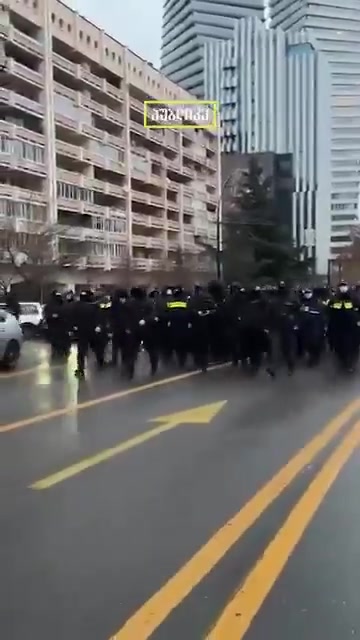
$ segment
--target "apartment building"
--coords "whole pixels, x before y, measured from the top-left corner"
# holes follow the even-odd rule
[[[72,10],[57,0],[8,0],[0,9],[0,138],[0,220],[11,219],[19,230],[26,230],[28,224],[55,225],[58,231],[55,251],[67,257],[71,268],[61,272],[61,278],[81,282],[90,268],[102,283],[116,280],[117,270],[125,265],[145,279],[153,272],[177,260],[179,255],[198,256],[203,250],[198,246],[216,243],[216,212],[218,200],[218,141],[216,132],[208,130],[144,129],[143,104],[145,99],[179,100],[192,98],[188,93],[174,84],[148,63]],[[199,270],[206,261],[197,260]]]

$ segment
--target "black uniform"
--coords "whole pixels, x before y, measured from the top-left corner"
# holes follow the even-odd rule
[[[353,371],[357,362],[359,355],[359,316],[358,311],[345,284],[340,286],[339,290],[335,297],[329,302],[328,309],[328,332],[329,342],[333,352],[341,369],[348,371]]]
[[[174,290],[173,296],[166,301],[163,307],[160,319],[165,331],[164,336],[164,350],[166,354],[166,359],[170,359],[173,353],[175,354],[180,367],[185,366],[186,360],[191,350],[191,333],[192,329],[191,318],[191,312],[188,299],[180,287]]]
[[[66,306],[60,293],[55,291],[53,292],[49,301],[45,306],[44,311],[44,315],[47,329],[46,334],[51,346],[52,353],[52,357],[66,358],[69,354],[71,345],[69,320]]]
[[[77,368],[76,373],[79,377],[84,375],[85,361],[90,348],[95,352],[95,356],[97,356],[96,343],[96,336],[100,329],[100,324],[99,309],[97,304],[95,304],[91,292],[85,291],[80,294],[80,299],[68,305],[69,320],[77,338]],[[101,365],[101,359],[97,361]]]
[[[201,368],[203,372],[207,371],[209,363],[209,359],[211,348],[211,338],[213,326],[213,319],[217,311],[217,307],[212,297],[198,290],[189,300],[188,309],[188,320],[191,330],[191,340],[190,347],[193,354],[195,366]]]
[[[299,336],[302,355],[306,356],[308,366],[314,366],[318,364],[324,349],[325,343],[326,317],[325,310],[326,308],[321,300],[316,299],[313,295],[311,291],[306,291],[302,297],[301,304],[299,311]]]
[[[123,324],[125,331],[125,337],[122,351],[123,363],[126,372],[130,379],[134,377],[136,361],[142,344],[149,355],[152,375],[156,373],[158,365],[158,355],[154,331],[155,313],[153,304],[146,296],[145,292],[139,288],[135,287],[130,291],[131,297],[123,304]]]
[[[300,306],[299,302],[284,285],[280,285],[275,299],[272,304],[271,313],[271,326],[277,349],[281,358],[286,364],[289,374],[293,374],[299,350],[298,335],[298,315]]]

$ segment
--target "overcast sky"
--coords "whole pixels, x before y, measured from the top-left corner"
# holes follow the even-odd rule
[[[158,67],[160,59],[161,22],[162,12],[162,0],[64,0],[67,4],[89,19],[136,53]]]

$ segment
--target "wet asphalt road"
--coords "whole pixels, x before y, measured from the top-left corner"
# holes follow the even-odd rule
[[[4,640],[147,640],[269,640],[346,640],[360,635],[359,581],[360,569],[360,518],[359,483],[360,401],[358,377],[339,378],[328,364],[318,371],[299,370],[292,379],[283,374],[274,381],[263,375],[252,381],[228,367],[219,367],[206,375],[168,371],[151,380],[144,363],[134,384],[123,381],[115,370],[91,371],[86,381],[79,383],[73,375],[74,361],[65,366],[50,367],[46,346],[28,343],[17,372],[0,375],[0,638]],[[163,421],[149,422],[163,416],[171,416]]]

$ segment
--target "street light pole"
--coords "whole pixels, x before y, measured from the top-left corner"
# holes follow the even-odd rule
[[[235,168],[235,170],[231,172],[223,182],[220,182],[219,191],[219,195],[216,207],[216,267],[217,279],[221,280],[223,273],[222,255],[223,245],[223,239],[222,235],[223,225],[223,196],[226,188],[233,178],[234,176],[238,174],[239,170]],[[221,170],[220,172],[220,179],[221,177]]]

